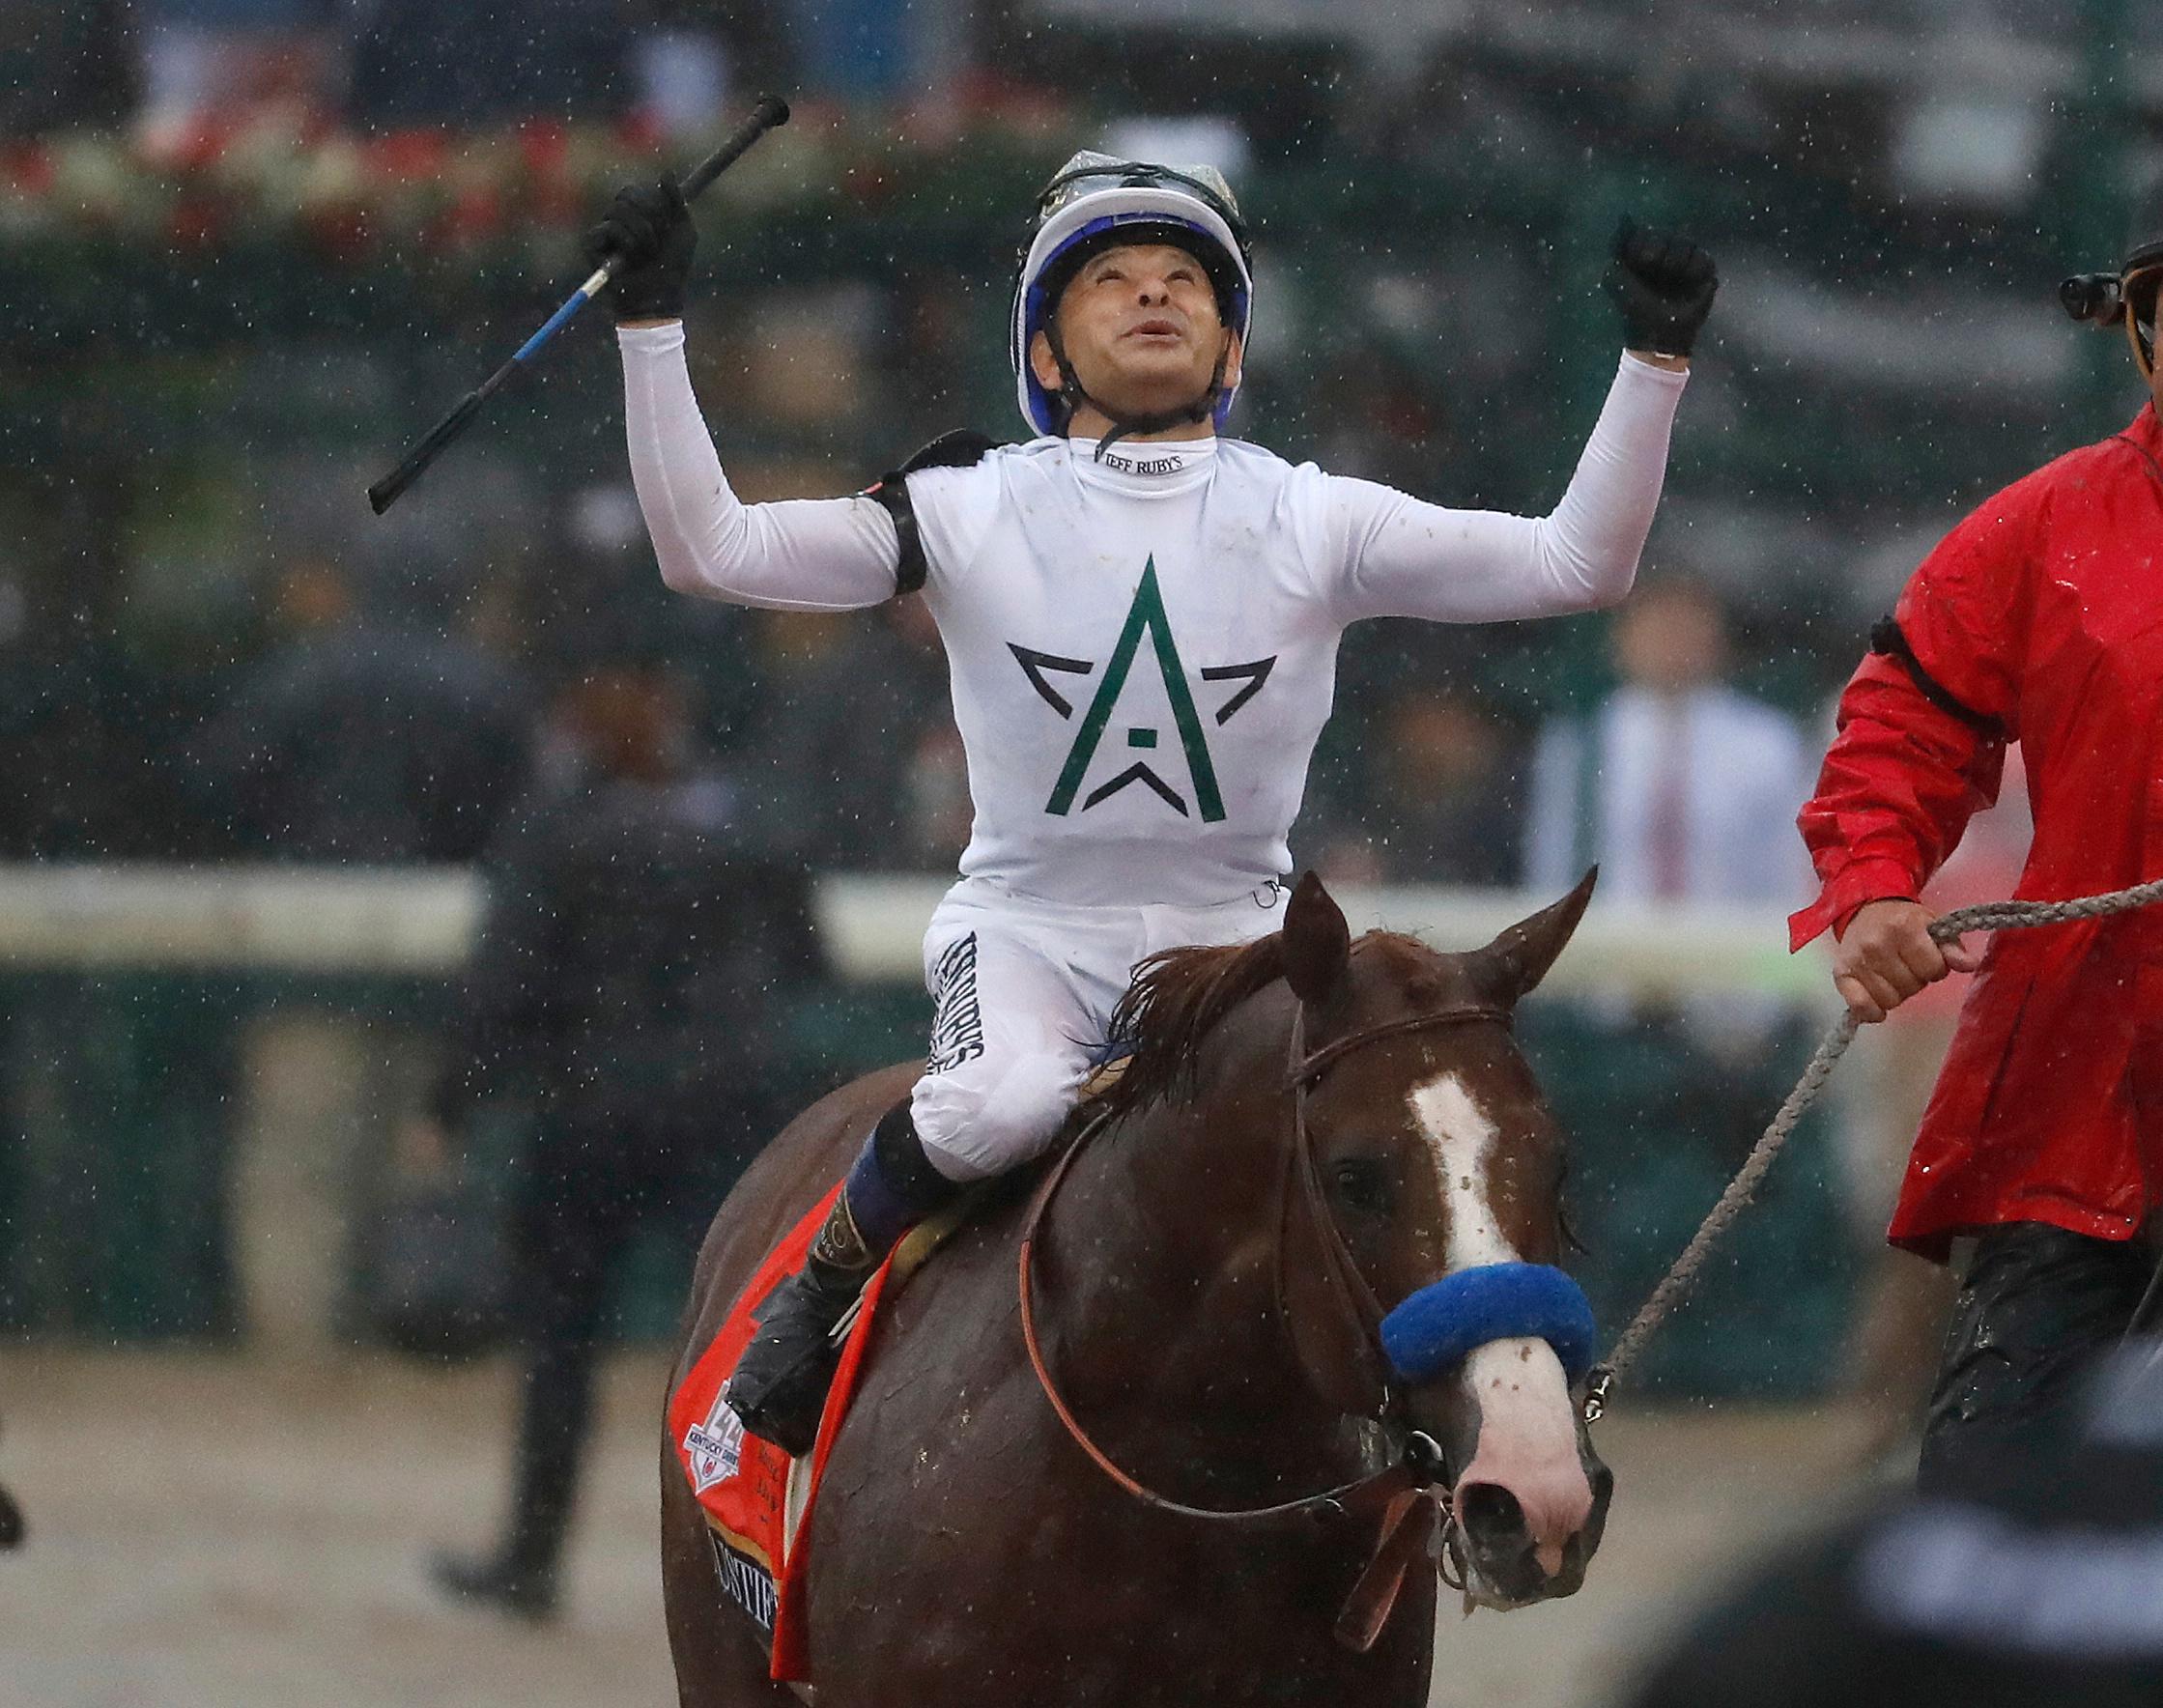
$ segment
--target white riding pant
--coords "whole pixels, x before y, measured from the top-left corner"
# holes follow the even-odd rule
[[[912,1091],[911,1109],[917,1132],[933,1165],[951,1181],[968,1181],[998,1175],[1038,1155],[1055,1137],[1107,1039],[1108,1021],[1138,962],[1161,950],[1189,945],[1222,946],[1247,942],[1279,928],[1286,890],[1269,884],[1231,900],[1205,906],[1084,907],[1018,896],[983,879],[963,879],[940,901],[925,940],[925,981],[936,1005],[925,1071]]]

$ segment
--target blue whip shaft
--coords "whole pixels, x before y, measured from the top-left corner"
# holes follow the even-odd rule
[[[615,262],[613,257],[595,270],[514,354],[510,360],[513,364],[525,362],[536,353],[607,285],[614,270]]]

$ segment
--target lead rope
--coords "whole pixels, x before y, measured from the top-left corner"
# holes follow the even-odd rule
[[[1823,1038],[1796,1084],[1701,1226],[1617,1340],[1607,1358],[1588,1374],[1581,1412],[1587,1424],[1601,1420],[1611,1394],[1664,1321],[1688,1295],[1712,1248],[1754,1199],[1757,1188],[1803,1116],[1818,1096],[1833,1068],[1855,1037],[1859,1023],[1851,1013],[1843,1012]],[[2099,918],[2142,908],[2163,899],[2163,877],[2121,890],[2061,901],[2010,901],[1978,904],[1950,912],[1931,924],[1929,935],[1942,945],[1971,930],[2011,929]],[[2149,1287],[2150,1299],[2163,1285],[2163,1267]],[[2137,1318],[2150,1307],[2146,1298]]]

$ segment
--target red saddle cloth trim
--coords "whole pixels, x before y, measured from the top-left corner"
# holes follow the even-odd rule
[[[669,1432],[696,1498],[729,1556],[721,1570],[725,1588],[770,1636],[770,1677],[781,1682],[809,1680],[809,1661],[804,1602],[811,1518],[825,1466],[851,1398],[892,1260],[877,1270],[864,1290],[862,1306],[843,1348],[809,1465],[810,1483],[797,1531],[803,1545],[789,1546],[786,1505],[790,1459],[783,1449],[749,1434],[720,1396],[754,1330],[755,1312],[775,1284],[800,1267],[841,1186],[838,1183],[769,1254],[669,1401]]]

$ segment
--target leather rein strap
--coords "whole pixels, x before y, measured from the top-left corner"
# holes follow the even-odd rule
[[[1019,1250],[1019,1295],[1022,1335],[1033,1371],[1048,1403],[1072,1439],[1102,1473],[1127,1493],[1156,1510],[1195,1520],[1245,1523],[1297,1517],[1326,1517],[1386,1504],[1390,1496],[1413,1485],[1403,1464],[1313,1495],[1258,1508],[1213,1509],[1184,1504],[1153,1491],[1122,1468],[1098,1446],[1071,1411],[1047,1365],[1037,1327],[1034,1305],[1033,1256],[1036,1238],[1053,1197],[1087,1143],[1108,1124],[1101,1115],[1086,1125],[1036,1190],[1025,1220]]]
[[[1384,1518],[1376,1549],[1334,1627],[1338,1640],[1364,1653],[1379,1638],[1412,1563],[1424,1555],[1437,1517],[1446,1513],[1447,1496],[1434,1490],[1447,1475],[1438,1446],[1425,1434],[1412,1431],[1398,1461],[1380,1470],[1312,1495],[1260,1507],[1214,1510],[1176,1501],[1149,1488],[1117,1465],[1091,1438],[1064,1398],[1047,1363],[1036,1324],[1033,1258],[1036,1240],[1055,1197],[1080,1153],[1109,1123],[1102,1113],[1084,1126],[1036,1189],[1023,1223],[1017,1257],[1021,1330],[1030,1364],[1044,1396],[1072,1440],[1109,1480],[1154,1510],[1188,1519],[1224,1523],[1257,1523],[1302,1517],[1323,1520],[1380,1509]],[[1279,1261],[1293,1200],[1290,1176],[1299,1176],[1303,1201],[1319,1224],[1334,1291],[1353,1320],[1370,1364],[1381,1363],[1376,1332],[1383,1313],[1327,1210],[1306,1114],[1307,1094],[1345,1056],[1385,1039],[1441,1026],[1485,1021],[1509,1024],[1509,1010],[1492,1005],[1463,1004],[1380,1024],[1306,1052],[1304,1005],[1295,1011],[1286,1089],[1292,1102],[1292,1142],[1278,1230]],[[1381,1378],[1382,1411],[1395,1401]]]

